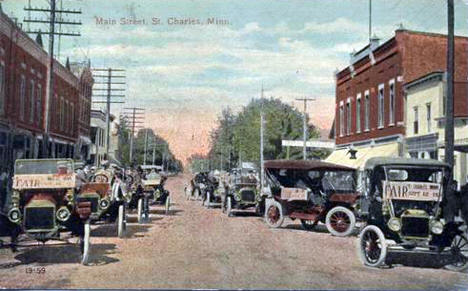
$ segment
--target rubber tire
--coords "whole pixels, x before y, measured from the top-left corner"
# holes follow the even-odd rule
[[[168,215],[169,215],[170,211],[170,207],[171,201],[169,194],[166,199],[165,206],[165,214]]]
[[[452,264],[451,264],[444,266],[445,269],[456,272],[462,272],[468,269],[468,261],[463,265],[459,266],[455,266]],[[463,238],[465,241],[466,243],[468,240],[467,234],[466,232],[462,234]],[[461,235],[456,235],[454,239],[455,241],[455,238],[460,236]],[[465,251],[466,253],[466,249],[465,247]],[[453,244],[453,241],[452,242]]]
[[[126,230],[126,226],[125,211],[123,203],[122,205],[119,205],[118,212],[118,236],[119,238],[123,238],[125,235]]]
[[[310,222],[311,220],[300,219],[302,228],[307,231],[311,231],[316,227],[317,223],[315,222],[312,224],[308,224],[309,220]]]
[[[273,200],[268,206],[268,209],[265,209],[265,214],[264,218],[267,225],[272,228],[280,228],[284,221],[284,215],[282,205],[277,201]],[[268,216],[269,211],[272,207],[276,207],[278,209],[279,213],[280,216],[276,222],[271,222]]]
[[[81,260],[81,264],[83,265],[87,265],[89,261],[90,240],[90,224],[91,223],[87,222],[84,225],[84,233],[82,237],[80,237],[80,244]]]
[[[233,216],[232,211],[232,199],[229,195],[227,198],[226,205],[226,213],[228,217],[232,217]]]
[[[359,258],[363,265],[370,267],[377,268],[382,266],[385,264],[385,260],[387,255],[388,247],[383,233],[377,226],[373,225],[367,225],[361,232],[359,235],[358,240],[358,248]],[[362,248],[362,239],[364,234],[369,231],[373,231],[372,232],[376,233],[381,243],[381,252],[379,257],[377,261],[374,263],[369,262],[367,259],[363,249]]]
[[[139,198],[138,201],[137,211],[138,219],[138,223],[141,224],[143,223],[143,198]]]
[[[205,206],[206,208],[210,208],[210,202],[211,194],[208,190],[205,202]]]
[[[326,226],[328,230],[332,235],[340,237],[345,237],[350,235],[354,230],[356,223],[356,218],[353,212],[347,208],[340,206],[338,206],[333,208],[327,213],[325,223],[326,221]],[[331,224],[330,220],[332,215],[339,211],[339,212],[343,212],[349,217],[350,223],[350,224],[347,230],[343,232],[340,232],[334,229],[331,225]]]

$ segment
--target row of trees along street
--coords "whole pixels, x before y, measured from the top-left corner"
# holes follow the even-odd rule
[[[179,172],[183,170],[183,167],[181,162],[175,158],[174,154],[172,153],[166,140],[154,133],[152,129],[148,128],[144,128],[139,130],[133,140],[133,165],[140,165],[144,164],[145,158],[145,140],[146,142],[146,164],[151,165],[154,160],[154,165],[162,165],[166,171],[173,172]],[[120,125],[118,135],[119,140],[118,145],[117,159],[121,161],[124,166],[131,166],[132,164],[130,160],[131,134],[131,129],[128,125],[125,119],[121,118],[120,121]]]
[[[207,156],[197,155],[192,155],[188,161],[194,171],[211,168],[227,170],[237,166],[240,161],[247,161],[256,162],[259,166],[260,158],[260,114],[263,109],[265,119],[264,128],[264,160],[279,159],[287,159],[287,148],[282,146],[282,140],[303,140],[303,113],[276,98],[253,99],[236,114],[228,107],[222,111],[221,115],[218,119],[218,126],[211,131],[211,147]],[[307,159],[320,159],[326,157],[328,153],[326,150],[308,150]],[[290,147],[289,159],[302,159],[302,147]],[[306,116],[308,127],[308,139],[319,138],[319,133],[315,127],[309,123],[308,115]]]

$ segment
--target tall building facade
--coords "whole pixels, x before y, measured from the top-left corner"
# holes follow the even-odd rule
[[[326,159],[331,162],[344,163],[359,168],[364,164],[366,160],[374,156],[405,156],[406,148],[405,139],[407,123],[405,119],[406,103],[404,86],[430,73],[438,71],[445,71],[446,63],[447,39],[446,35],[413,31],[401,29],[396,31],[394,37],[382,44],[376,39],[371,40],[370,44],[358,52],[351,55],[350,65],[336,74],[336,90],[334,135],[336,143],[336,150]],[[467,79],[468,37],[455,37],[455,116],[459,118],[468,116],[467,87]],[[350,150],[356,153],[351,160]]]

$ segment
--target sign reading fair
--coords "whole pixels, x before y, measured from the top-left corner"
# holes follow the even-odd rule
[[[75,174],[67,174],[63,175],[51,174],[37,174],[33,175],[15,175],[13,179],[13,189],[21,190],[22,189],[40,189],[73,188],[76,186],[75,178]]]
[[[441,193],[441,189],[440,185],[436,183],[416,182],[406,182],[384,181],[383,186],[384,191],[383,196],[384,199],[392,200],[407,200],[430,201],[438,201],[440,197]]]

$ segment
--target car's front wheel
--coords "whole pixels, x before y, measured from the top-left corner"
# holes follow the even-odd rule
[[[282,205],[277,201],[272,201],[268,206],[265,213],[265,220],[268,226],[275,228],[280,228],[284,220],[284,217]]]
[[[383,233],[377,226],[373,225],[367,225],[361,232],[358,239],[358,246],[359,256],[361,261],[365,266],[374,267],[379,267],[384,265],[387,254],[387,245],[385,237]]]
[[[232,215],[232,199],[229,195],[229,197],[227,197],[226,206],[226,213],[228,217],[231,217]]]
[[[126,228],[126,221],[124,205],[122,204],[120,204],[118,210],[118,236],[119,238],[123,238],[125,236]]]
[[[84,229],[83,234],[80,238],[79,241],[81,257],[81,264],[86,265],[87,265],[89,260],[90,242],[90,224],[88,220],[84,225]]]
[[[445,266],[446,269],[453,271],[461,272],[468,269],[468,243],[467,232],[462,232],[464,233],[457,234],[453,240],[450,247],[450,251],[455,258],[456,258],[456,262]]]

